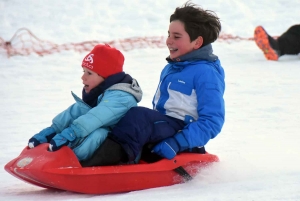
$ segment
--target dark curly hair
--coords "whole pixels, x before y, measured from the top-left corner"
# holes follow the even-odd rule
[[[191,1],[187,1],[182,7],[178,7],[176,8],[174,13],[170,16],[170,23],[175,20],[179,20],[180,21],[184,24],[185,30],[187,32],[189,36],[191,41],[194,41],[197,37],[202,36],[203,38],[203,46],[208,45],[206,44],[212,43],[217,39],[221,30],[221,25],[220,20],[214,12],[210,10],[203,10],[202,8],[195,4],[190,2]]]

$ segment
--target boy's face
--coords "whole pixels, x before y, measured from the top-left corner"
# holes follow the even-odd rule
[[[88,93],[94,88],[104,81],[104,78],[100,76],[96,73],[92,71],[89,69],[83,67],[83,74],[81,78],[83,82],[84,86],[84,89],[86,93]]]
[[[197,40],[195,40],[191,42],[188,34],[185,30],[184,25],[181,21],[177,20],[175,20],[170,23],[168,33],[168,37],[166,41],[166,44],[169,49],[170,53],[170,58],[173,59],[177,58],[192,51],[197,48],[195,47],[196,41]]]

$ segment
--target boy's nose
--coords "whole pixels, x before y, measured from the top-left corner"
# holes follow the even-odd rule
[[[172,40],[169,38],[166,39],[166,44],[169,45],[167,44],[172,44]]]

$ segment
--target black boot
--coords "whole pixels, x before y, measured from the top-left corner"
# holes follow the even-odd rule
[[[95,152],[89,160],[83,161],[80,162],[83,168],[84,167],[99,166],[103,166],[116,165],[122,163],[126,163],[128,159],[126,153],[121,146],[121,145],[114,141],[108,138],[100,145],[100,146]]]
[[[272,37],[269,35],[268,36],[269,43],[272,48],[272,50],[273,48],[280,57],[281,54],[279,48],[279,46],[277,40],[276,40]]]

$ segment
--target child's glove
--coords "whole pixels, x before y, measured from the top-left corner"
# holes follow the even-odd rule
[[[29,148],[33,148],[37,146],[42,143],[46,143],[50,141],[55,134],[56,134],[54,128],[50,127],[48,127],[44,129],[43,130],[36,134],[31,138],[30,138],[28,142],[28,146]]]
[[[55,135],[51,140],[49,144],[49,150],[51,151],[55,151],[59,150],[62,146],[66,146],[67,145],[71,142],[75,140],[76,138],[74,131],[69,127],[65,129],[60,133]]]
[[[162,141],[156,145],[155,146],[152,151],[153,152],[161,156],[162,157],[169,159],[173,159],[176,155],[177,153],[186,149],[189,148],[189,145],[186,139],[182,133],[180,131],[179,133],[172,137],[166,139]]]

